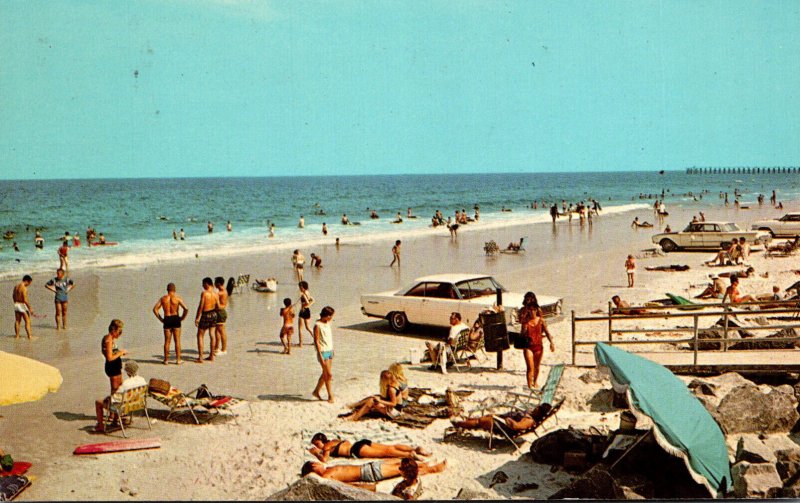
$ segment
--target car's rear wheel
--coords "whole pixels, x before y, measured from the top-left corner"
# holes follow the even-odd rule
[[[678,249],[677,245],[674,241],[664,238],[666,239],[662,239],[659,243],[664,252],[668,252],[667,253],[675,251]]]
[[[388,317],[391,328],[397,332],[402,332],[406,330],[408,326],[408,320],[406,316],[403,312],[392,312]]]

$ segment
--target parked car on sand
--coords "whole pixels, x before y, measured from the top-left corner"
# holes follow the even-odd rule
[[[734,222],[717,222],[707,221],[703,222],[690,223],[683,231],[657,234],[652,237],[652,242],[660,246],[666,252],[671,252],[680,249],[719,249],[721,245],[729,246],[733,239],[744,237],[750,245],[766,244],[770,242],[772,238],[769,232],[755,230],[749,231],[740,229]]]
[[[800,212],[788,213],[780,218],[754,222],[751,228],[754,230],[768,231],[773,237],[793,237],[800,234]]]
[[[492,277],[484,274],[438,274],[415,279],[412,284],[398,291],[389,291],[371,294],[365,294],[361,296],[362,311],[366,316],[387,319],[395,331],[402,332],[411,324],[429,325],[445,327],[449,326],[449,316],[451,312],[459,312],[465,322],[472,322],[477,318],[480,312],[490,308],[496,301],[496,292],[499,288],[502,292],[503,304],[506,309],[508,323],[516,323],[516,311],[522,304],[523,294],[509,292]],[[562,299],[555,297],[537,294],[537,298],[546,316],[560,314],[562,307]]]

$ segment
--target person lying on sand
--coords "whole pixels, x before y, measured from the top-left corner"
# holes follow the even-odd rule
[[[726,287],[723,281],[718,275],[714,274],[709,277],[712,281],[706,289],[694,298],[702,299],[713,298],[717,299],[721,299],[724,295]]]
[[[611,299],[615,307],[613,311],[616,314],[630,315],[635,314],[646,314],[649,312],[645,309],[641,308],[631,308],[629,303],[621,299],[618,295],[614,295]]]
[[[325,434],[316,432],[311,441],[313,447],[308,450],[323,463],[328,461],[329,457],[354,458],[399,458],[420,459],[420,456],[430,456],[431,452],[421,447],[414,447],[402,444],[385,444],[375,443],[367,439],[362,439],[352,443],[346,440],[329,440]]]
[[[646,221],[640,223],[638,217],[635,217],[631,225],[632,228],[644,227],[645,228],[652,228],[654,225]]]
[[[302,467],[300,476],[304,477],[313,472],[321,477],[335,480],[375,491],[376,483],[391,478],[397,477],[401,475],[400,467],[403,460],[399,459],[375,460],[362,465],[339,465],[328,467],[319,462],[308,461]],[[444,460],[437,463],[417,463],[419,475],[443,472],[448,463]]]
[[[502,419],[504,423],[510,430],[517,431],[524,431],[529,429],[540,423],[546,418],[552,407],[550,404],[544,403],[524,412],[518,411],[514,411],[499,415],[490,414],[475,418],[458,419],[456,418],[450,419],[453,426],[457,428],[468,429],[479,429],[487,431],[492,431],[496,418]]]
[[[755,275],[755,269],[751,266],[746,269],[738,271],[733,271],[723,272],[719,274],[719,277],[733,277],[734,275],[741,279],[742,278],[747,278]]]
[[[646,270],[651,271],[661,271],[674,272],[678,271],[679,272],[688,270],[691,268],[687,265],[676,265],[672,265],[664,266],[650,266],[646,267]]]

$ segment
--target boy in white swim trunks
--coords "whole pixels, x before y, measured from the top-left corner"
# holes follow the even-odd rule
[[[32,282],[32,277],[26,274],[20,283],[15,286],[12,293],[12,298],[14,303],[15,323],[15,338],[19,338],[20,334],[20,323],[24,320],[28,339],[32,339],[32,335],[30,317],[33,313],[32,307],[29,302],[27,288]]]

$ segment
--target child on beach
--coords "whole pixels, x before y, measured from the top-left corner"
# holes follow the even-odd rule
[[[628,285],[629,288],[634,287],[634,277],[636,269],[635,260],[633,255],[628,255],[627,259],[625,263],[625,267],[627,275]]]
[[[280,311],[280,315],[283,320],[283,324],[280,330],[279,336],[284,348],[281,354],[290,354],[291,338],[294,330],[293,326],[294,316],[295,315],[292,303],[290,298],[285,298],[283,301],[284,306]]]

